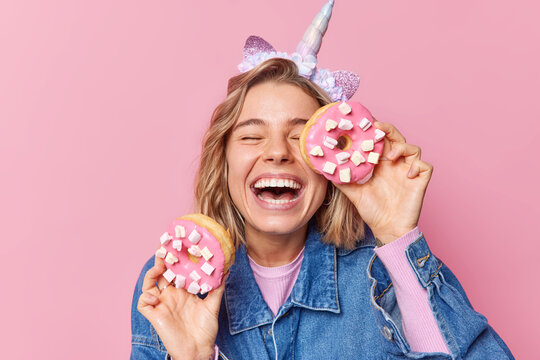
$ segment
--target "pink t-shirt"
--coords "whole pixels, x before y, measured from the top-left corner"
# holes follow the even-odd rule
[[[282,266],[274,267],[265,267],[257,264],[252,258],[248,256],[250,265],[257,283],[261,291],[263,298],[275,316],[281,306],[286,300],[290,294],[298,276],[304,255],[304,247],[302,249],[295,259],[290,263]]]

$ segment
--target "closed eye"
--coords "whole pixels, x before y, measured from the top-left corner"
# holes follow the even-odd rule
[[[242,137],[241,140],[259,140],[262,138],[258,137]]]

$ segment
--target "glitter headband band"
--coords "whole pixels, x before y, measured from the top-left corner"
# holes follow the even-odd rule
[[[295,52],[291,54],[276,51],[275,48],[262,38],[257,36],[251,36],[246,40],[243,51],[243,61],[237,66],[241,73],[246,72],[254,68],[266,60],[273,58],[283,58],[291,60],[297,65],[299,74],[317,84],[328,94],[333,101],[344,101],[348,100],[353,96],[359,85],[359,76],[352,72],[340,70],[332,72],[326,69],[321,69],[317,68],[317,54],[319,50],[331,16],[334,0],[329,0],[315,17],[297,47]]]

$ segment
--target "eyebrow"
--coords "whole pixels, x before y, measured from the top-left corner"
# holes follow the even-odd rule
[[[248,119],[238,123],[234,128],[233,131],[234,131],[241,127],[256,125],[266,125],[266,121],[256,118],[251,118],[253,119]],[[306,119],[298,118],[293,118],[288,121],[289,126],[304,125],[307,121]]]

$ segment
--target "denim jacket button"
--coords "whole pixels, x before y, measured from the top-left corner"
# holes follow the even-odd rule
[[[384,326],[382,330],[383,330],[383,335],[388,341],[392,341],[393,339],[393,333],[391,329],[386,326]]]
[[[271,328],[267,331],[267,332],[269,336],[273,336],[273,332]]]

